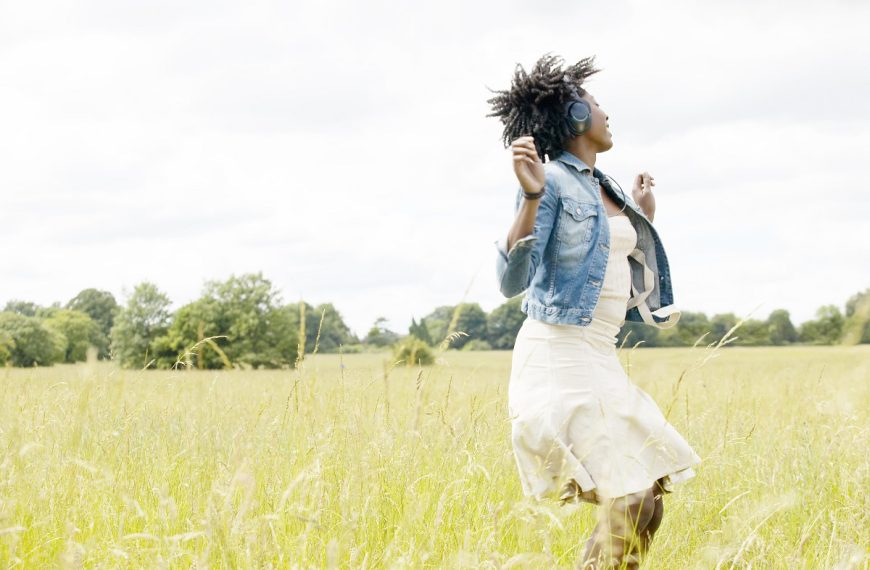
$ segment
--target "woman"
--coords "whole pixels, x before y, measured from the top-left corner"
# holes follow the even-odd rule
[[[513,353],[508,402],[512,423],[512,443],[524,494],[536,498],[557,497],[564,502],[581,500],[599,505],[599,520],[586,546],[582,568],[637,567],[663,518],[662,495],[693,475],[700,458],[665,418],[652,398],[630,381],[616,357],[616,337],[625,320],[640,321],[659,328],[670,328],[679,320],[680,312],[674,308],[666,254],[652,222],[655,212],[654,179],[646,172],[636,176],[631,198],[615,191],[611,181],[595,167],[596,156],[613,146],[606,113],[582,86],[585,79],[597,72],[590,57],[563,69],[561,59],[546,54],[529,74],[518,65],[510,90],[498,91],[489,101],[505,126],[503,139],[512,149],[514,170],[519,182],[515,219],[505,239],[499,240],[497,269],[501,292],[509,298],[526,290],[521,309],[528,315],[519,332]]]

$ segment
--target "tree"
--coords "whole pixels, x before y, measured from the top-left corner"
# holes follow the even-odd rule
[[[303,302],[286,305],[286,313],[296,339],[302,329],[300,325],[301,309],[304,303],[305,326],[304,331],[306,339],[305,346],[305,354],[312,354],[316,348],[318,352],[337,352],[341,346],[358,343],[359,339],[352,333],[340,314],[331,303],[324,303],[315,307]],[[294,346],[299,342],[294,341]]]
[[[310,329],[306,328],[306,336],[316,341],[319,329],[318,351],[325,353],[338,352],[340,346],[358,343],[359,339],[354,335],[332,303],[324,303],[317,306],[312,312],[317,320],[317,327]]]
[[[819,308],[816,313],[816,320],[804,322],[799,329],[799,337],[801,341],[813,344],[833,344],[839,341],[843,331],[844,319],[842,314],[836,305],[826,305]]]
[[[843,330],[843,342],[849,344],[870,343],[870,287],[863,292],[857,293],[848,299],[846,303],[845,320]]]
[[[642,347],[654,347],[659,345],[659,329],[638,321],[625,321],[617,336],[617,346],[633,347],[638,345]]]
[[[711,331],[710,342],[718,342],[737,324],[738,319],[734,313],[724,313],[720,314],[717,314],[712,317],[710,323]],[[740,330],[739,327],[732,335],[732,337],[737,335]]]
[[[759,319],[746,319],[734,333],[735,339],[734,344],[741,346],[760,346],[769,344],[769,330],[767,322]]]
[[[657,346],[693,346],[703,336],[699,344],[708,344],[710,335],[709,332],[711,328],[710,323],[706,315],[702,312],[683,311],[678,322],[674,327],[659,331],[657,337]]]
[[[115,317],[120,308],[113,295],[107,291],[103,291],[92,288],[88,288],[81,291],[66,304],[66,308],[83,312],[96,322],[105,340],[100,347],[99,358],[108,358],[108,342]]]
[[[493,349],[513,349],[517,335],[526,317],[521,309],[522,301],[522,296],[516,296],[496,308],[486,317],[486,338]]]
[[[282,310],[292,331],[293,339],[293,353],[298,356],[300,335],[304,334],[305,338],[304,347],[304,354],[310,354],[314,352],[317,332],[320,322],[320,316],[315,310],[313,306],[303,301],[296,303],[291,303],[284,306]]]
[[[53,331],[43,326],[39,319],[12,312],[5,311],[0,313],[0,338],[4,339],[3,344],[4,351],[9,355],[5,357],[15,366],[27,367],[34,366],[49,366],[63,358],[66,342],[65,337],[57,331]]]
[[[493,348],[487,340],[474,338],[463,344],[461,350],[466,351],[486,351],[493,350]]]
[[[771,312],[767,320],[769,342],[774,345],[780,345],[793,343],[798,340],[798,333],[791,321],[788,310],[778,309]]]
[[[449,333],[465,333],[451,340],[450,347],[459,349],[468,341],[475,338],[485,340],[487,335],[487,316],[478,303],[463,303],[455,306],[441,306],[425,318],[432,339],[438,344],[444,341]]]
[[[437,307],[434,311],[422,319],[425,323],[434,345],[440,344],[446,337],[448,328],[455,310],[454,306],[445,305]]]
[[[289,321],[279,310],[281,303],[280,295],[271,282],[259,272],[237,276],[233,275],[225,281],[212,281],[206,284],[204,296],[215,300],[220,308],[221,317],[226,324],[227,341],[233,361],[243,363],[255,368],[276,368],[295,362],[296,350],[295,343],[288,342]]]
[[[35,303],[29,301],[17,300],[9,300],[2,311],[18,314],[23,316],[32,317],[36,316],[37,312],[41,307]]]
[[[15,344],[14,340],[8,332],[0,331],[0,365],[5,365],[11,359]]]
[[[427,345],[432,346],[433,342],[429,330],[426,325],[425,318],[422,318],[418,324],[412,316],[412,323],[409,328],[409,335],[410,335],[426,343]]]
[[[126,304],[118,313],[111,332],[111,346],[117,360],[123,367],[143,367],[148,365],[154,354],[153,342],[167,332],[170,323],[169,298],[152,283],[142,282],[135,287]]]
[[[211,280],[204,285],[202,298],[176,310],[172,324],[154,346],[159,367],[168,367],[180,360],[197,367],[210,368],[226,367],[228,363],[244,365],[254,368],[277,368],[294,363],[297,355],[297,338],[290,311],[281,306],[280,295],[271,282],[259,273],[232,275],[225,281]],[[188,353],[196,345],[195,354]]]
[[[385,317],[378,317],[363,342],[374,346],[381,347],[392,345],[399,340],[400,335],[387,327],[388,322]]]
[[[220,317],[219,309],[216,302],[209,298],[202,298],[179,308],[174,314],[166,334],[156,338],[152,346],[157,368],[169,368],[180,362],[192,365],[202,369],[218,369],[226,367],[222,355],[226,339],[215,338],[210,342],[200,342],[205,339],[220,336],[226,332],[227,327]]]
[[[88,348],[93,347],[99,352],[100,350],[107,351],[106,340],[98,324],[92,320],[90,316],[80,311],[65,309],[57,309],[48,317],[43,320],[43,324],[48,328],[57,331],[65,337],[66,341],[62,360],[68,363],[77,362],[86,360]]]

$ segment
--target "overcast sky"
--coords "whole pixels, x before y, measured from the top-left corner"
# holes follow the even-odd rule
[[[610,116],[615,146],[596,163],[629,191],[634,174],[646,169],[656,177],[656,225],[669,256],[676,304],[682,309],[764,317],[775,308],[789,309],[796,324],[812,317],[819,305],[838,304],[870,285],[870,187],[870,43],[865,39],[869,2],[662,1],[462,2],[337,1],[273,2],[56,2],[0,0],[0,306],[10,299],[63,303],[87,286],[110,290],[121,301],[138,281],[153,281],[179,306],[198,297],[205,281],[260,270],[281,290],[285,301],[332,302],[360,335],[381,315],[398,331],[440,305],[474,300],[490,311],[503,301],[495,282],[495,242],[511,226],[516,183],[497,119],[487,118],[489,89],[507,88],[517,62],[529,69],[544,52],[563,56],[569,63],[593,54],[602,70],[586,86]]]

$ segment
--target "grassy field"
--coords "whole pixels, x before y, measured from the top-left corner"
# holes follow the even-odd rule
[[[438,365],[422,369],[392,366],[388,355],[315,355],[298,371],[124,371],[105,363],[0,371],[0,568],[104,567],[135,568],[571,568],[594,524],[593,506],[533,503],[523,498],[510,446],[506,399],[510,359],[509,352],[446,352]],[[717,568],[867,568],[870,552],[870,346],[849,347],[720,348],[621,350],[620,357],[634,381],[652,395],[703,459],[696,477],[666,497],[665,520],[644,567],[652,569]]]

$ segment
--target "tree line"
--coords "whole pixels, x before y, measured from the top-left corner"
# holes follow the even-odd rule
[[[824,305],[815,312],[815,318],[796,326],[792,323],[788,310],[775,309],[764,319],[740,319],[733,313],[714,314],[711,318],[702,312],[683,311],[680,320],[673,328],[661,330],[638,322],[625,322],[617,337],[618,345],[657,347],[693,346],[699,339],[706,344],[719,341],[734,327],[739,324],[729,345],[744,346],[784,345],[793,344],[821,345],[870,343],[870,288],[847,299],[844,312],[835,305]],[[470,350],[512,349],[518,331],[525,317],[521,310],[522,295],[509,300],[488,314],[476,303],[440,307],[419,321],[413,320],[409,333],[431,345],[444,338],[449,329],[463,332],[468,335],[453,341],[450,346]],[[456,321],[451,329],[451,319]]]
[[[441,306],[418,320],[414,317],[407,333],[392,331],[385,318],[378,318],[363,338],[357,338],[332,304],[283,303],[279,291],[260,272],[206,282],[200,298],[171,312],[171,299],[150,281],[137,284],[122,306],[110,292],[87,288],[63,305],[43,307],[29,301],[9,300],[0,314],[0,364],[16,366],[46,366],[56,363],[85,361],[90,350],[96,358],[111,359],[128,368],[293,368],[305,355],[315,352],[358,352],[391,348],[396,358],[411,363],[430,363],[438,349],[493,350],[511,349],[525,316],[521,310],[522,295],[512,298],[487,314],[476,302]],[[731,312],[708,316],[702,312],[683,312],[677,326],[663,331],[640,323],[626,322],[617,338],[618,343],[633,346],[687,346],[718,341],[739,324],[728,345],[747,346],[804,344],[818,345],[870,343],[870,288],[847,299],[844,312],[835,305],[820,306],[814,319],[795,327],[785,309],[774,310],[764,319],[740,319]]]
[[[9,301],[0,314],[0,362],[18,366],[45,366],[60,362],[85,361],[89,347],[100,359],[111,359],[128,368],[167,368],[183,366],[209,369],[241,367],[248,368],[273,368],[292,367],[307,351],[335,352],[343,345],[352,346],[360,343],[331,303],[325,303],[314,307],[304,302],[285,304],[270,281],[258,273],[205,282],[201,297],[172,311],[170,298],[153,283],[143,282],[136,285],[123,306],[119,305],[110,292],[85,289],[63,306],[57,303],[47,308],[25,301]]]

